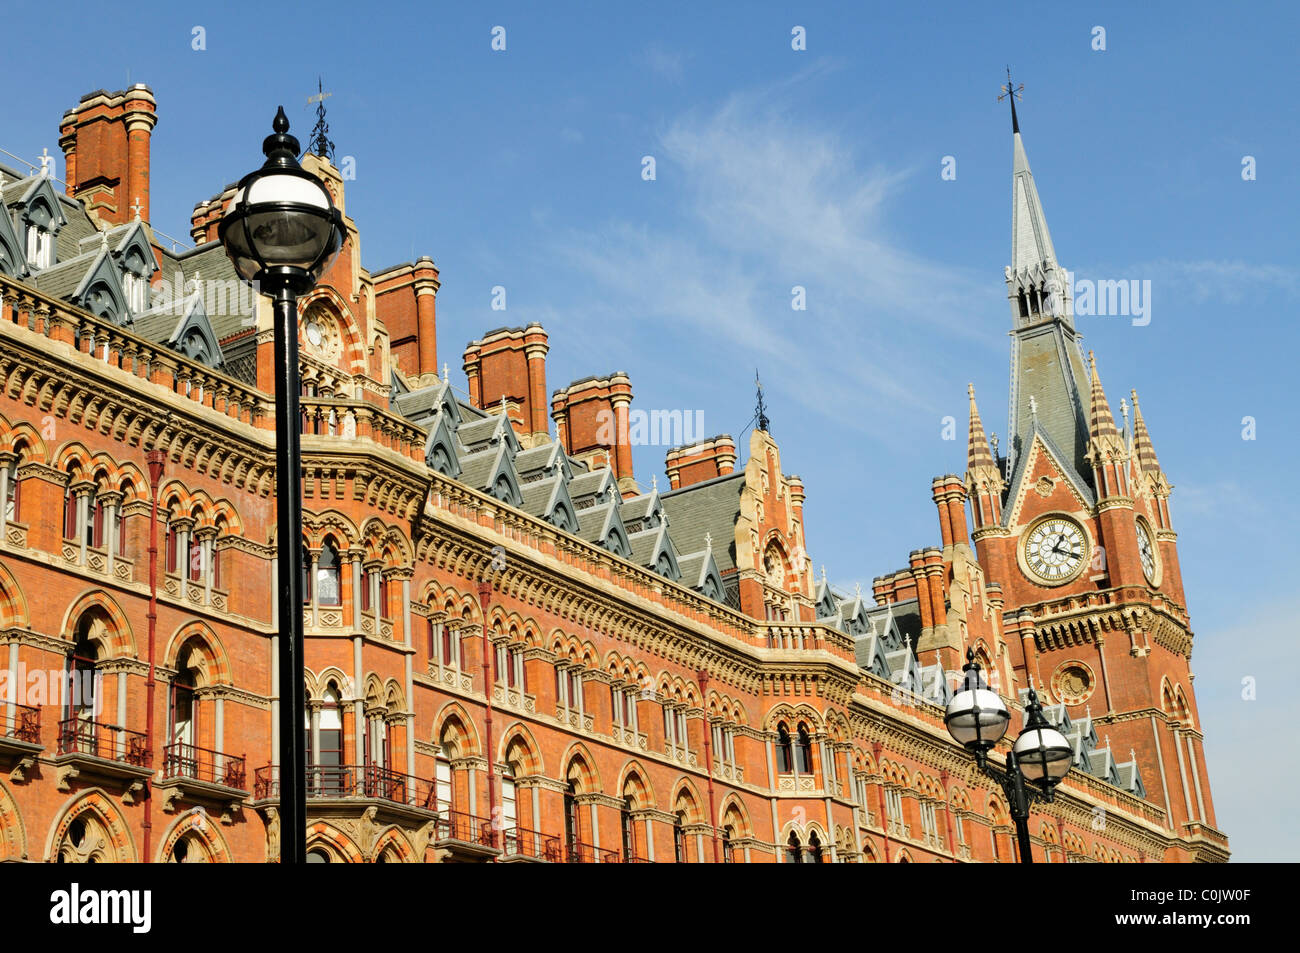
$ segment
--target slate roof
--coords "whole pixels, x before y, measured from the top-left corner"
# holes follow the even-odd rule
[[[744,484],[744,470],[663,493],[660,498],[672,529],[674,540],[680,552],[694,552],[704,549],[706,534],[711,536],[714,560],[723,574],[736,568],[734,536],[736,523],[740,513],[740,494]]]

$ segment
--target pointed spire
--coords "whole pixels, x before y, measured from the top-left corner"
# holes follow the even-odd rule
[[[1106,437],[1118,438],[1119,434],[1097,372],[1094,353],[1089,350],[1089,371],[1091,387],[1090,436],[1093,441]]]
[[[973,383],[968,384],[969,412],[968,470],[973,472],[978,467],[994,467],[995,464],[977,407]]]
[[[1132,389],[1131,393],[1134,416],[1133,428],[1134,432],[1134,453],[1142,471],[1160,471],[1160,466],[1153,447],[1150,436],[1140,410],[1136,391]]]
[[[1013,94],[1012,99],[1013,123],[1013,235],[1011,265],[1012,273],[1019,274],[1056,260],[1054,249],[1021,136],[1015,111]]]

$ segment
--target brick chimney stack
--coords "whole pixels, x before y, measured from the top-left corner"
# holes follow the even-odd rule
[[[137,84],[124,91],[108,92],[102,89],[83,96],[77,106],[66,112],[60,124],[60,144],[65,156],[67,191],[69,195],[83,200],[93,215],[109,224],[123,224],[135,218],[137,205],[142,221],[150,219],[150,144],[152,130],[157,121],[156,102],[150,87]]]
[[[616,372],[605,378],[592,377],[576,381],[552,394],[551,411],[557,427],[557,437],[569,455],[593,468],[610,467],[625,498],[639,493],[634,478],[629,429],[630,404],[633,397],[630,380],[624,372]]]
[[[436,296],[440,288],[439,272],[432,260],[425,255],[415,262],[403,264],[375,274],[375,303],[377,315],[389,331],[392,355],[407,376],[418,376],[417,386],[424,387],[436,383],[439,373],[436,344]]]
[[[730,435],[722,434],[702,441],[669,450],[665,459],[665,467],[672,490],[733,473],[737,456],[735,442]]]
[[[503,328],[490,332],[483,338],[468,345],[463,356],[463,367],[468,379],[471,404],[490,412],[498,412],[504,400],[512,424],[525,447],[536,446],[550,439],[546,407],[545,357],[549,350],[548,337],[541,324],[534,323],[522,328]]]

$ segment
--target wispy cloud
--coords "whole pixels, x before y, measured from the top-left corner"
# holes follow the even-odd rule
[[[685,79],[685,66],[686,58],[684,52],[667,50],[657,44],[651,44],[639,55],[639,61],[657,75],[671,83],[680,84]]]
[[[1163,259],[1135,266],[1135,273],[1159,279],[1163,286],[1173,286],[1182,290],[1194,302],[1218,301],[1232,303],[1247,300],[1257,300],[1263,287],[1294,297],[1300,293],[1300,270],[1293,267],[1228,260],[1183,261]]]
[[[656,148],[657,180],[643,187],[662,190],[667,214],[656,227],[620,220],[559,236],[550,248],[592,280],[593,311],[637,313],[672,333],[710,336],[740,362],[780,366],[783,379],[799,382],[792,397],[864,431],[887,426],[873,414],[844,414],[842,409],[876,403],[930,408],[932,399],[922,381],[932,376],[936,336],[959,336],[1001,348],[1001,336],[976,330],[970,315],[973,299],[998,294],[986,276],[975,276],[919,255],[900,244],[889,223],[890,204],[907,189],[914,170],[865,159],[848,148],[834,131],[801,117],[779,89],[732,96],[716,109],[686,113],[664,128]],[[808,310],[792,310],[792,288],[805,288]]]

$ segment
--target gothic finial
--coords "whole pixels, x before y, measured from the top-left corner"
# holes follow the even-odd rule
[[[711,532],[706,532],[705,536],[706,550],[707,552],[711,552],[712,546],[712,539]]]
[[[1023,84],[1013,87],[1009,64],[1007,70],[1007,84],[1001,87],[1001,93],[998,97],[999,102],[1006,98],[1010,99],[1013,128],[1013,134],[1019,134],[1018,118],[1016,112],[1015,103],[1018,98],[1023,99]]]
[[[1032,394],[1029,399],[1030,412],[1033,419],[1036,423],[1037,409],[1037,404],[1036,399]]]
[[[995,463],[998,457],[999,445],[999,439],[997,433],[995,432],[990,435],[990,443],[993,456]]]
[[[757,368],[755,374],[755,382],[757,394],[757,400],[756,415],[758,423],[758,429],[762,431],[767,432],[769,428],[769,419],[766,414],[766,407],[763,393],[763,389]]]
[[[141,221],[141,216],[142,206],[137,195],[134,202],[130,207],[134,213],[134,221]]]
[[[657,492],[657,475],[652,473],[652,490]]]
[[[108,231],[107,228],[101,232],[101,251],[107,251],[109,247]]]
[[[442,370],[443,371],[442,376],[443,381],[446,382],[449,378],[449,369],[448,365],[445,361]]]
[[[826,568],[825,568],[824,563],[821,567],[821,580],[824,586],[826,584],[827,578]]]
[[[861,586],[860,582],[855,582],[855,594],[858,599],[862,598],[861,597]]]
[[[333,94],[323,92],[323,81],[318,75],[318,94],[308,97],[308,104],[317,103],[317,119],[309,140],[309,150],[319,156],[330,159],[331,163],[334,161],[335,151],[334,143],[329,139],[328,134],[329,127],[326,121],[326,110],[324,100]]]

